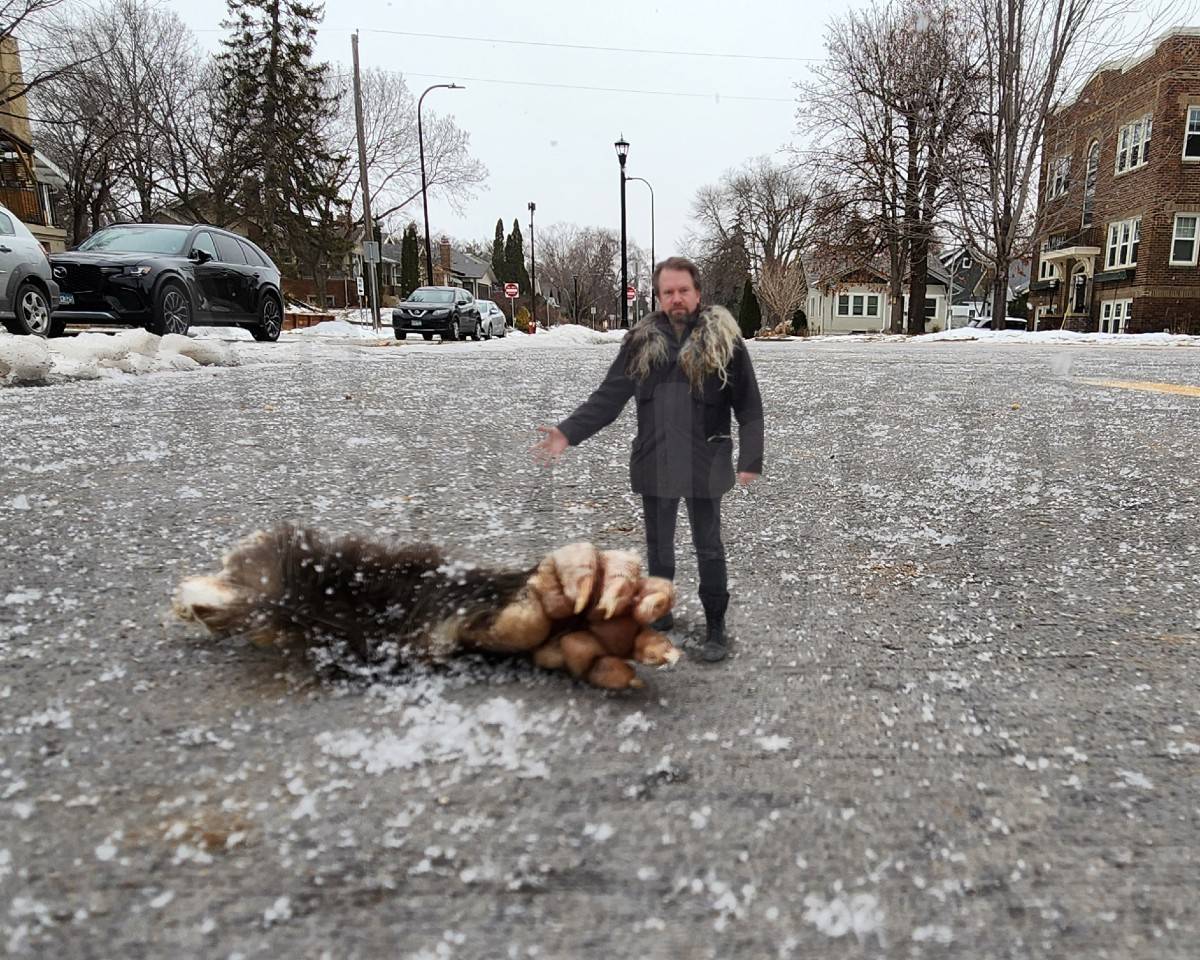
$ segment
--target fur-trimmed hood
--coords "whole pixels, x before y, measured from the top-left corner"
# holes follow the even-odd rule
[[[691,332],[680,349],[679,362],[693,390],[697,390],[708,375],[717,373],[723,386],[729,382],[728,367],[740,338],[740,330],[731,313],[719,304],[701,307]],[[644,380],[655,367],[667,362],[670,350],[665,324],[671,323],[664,313],[656,312],[644,318],[628,334],[630,344],[627,374],[636,381]]]

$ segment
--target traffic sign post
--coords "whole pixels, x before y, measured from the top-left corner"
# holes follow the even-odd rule
[[[513,282],[507,282],[504,286],[504,294],[509,299],[510,305],[510,321],[515,329],[515,301],[519,296],[520,292],[519,285]]]

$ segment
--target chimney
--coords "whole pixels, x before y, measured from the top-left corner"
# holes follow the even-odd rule
[[[451,285],[452,262],[451,247],[448,238],[444,237],[439,241],[439,260],[443,277],[443,285]]]

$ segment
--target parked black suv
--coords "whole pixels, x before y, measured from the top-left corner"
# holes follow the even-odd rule
[[[52,317],[51,335],[60,335],[67,324],[114,324],[143,327],[157,334],[185,334],[191,325],[239,325],[249,330],[258,341],[276,341],[283,326],[279,268],[256,245],[234,233],[207,225],[123,224],[100,229],[72,251],[50,255],[52,274],[60,289],[58,305]]]
[[[418,333],[430,341],[435,333],[441,334],[443,341],[469,337],[478,341],[481,336],[481,316],[478,304],[468,291],[463,288],[450,286],[425,286],[414,290],[407,299],[392,309],[392,322],[396,339],[406,339],[408,333]]]

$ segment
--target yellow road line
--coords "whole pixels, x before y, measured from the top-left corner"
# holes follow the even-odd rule
[[[1200,397],[1200,386],[1153,382],[1112,380],[1105,379],[1077,378],[1079,382],[1099,386],[1123,389]]]

